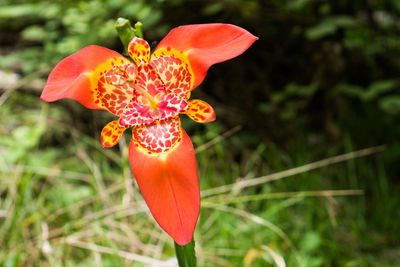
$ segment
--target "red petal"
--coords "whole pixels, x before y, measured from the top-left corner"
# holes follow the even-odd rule
[[[116,65],[121,65],[128,64],[131,62],[118,53],[109,49],[93,45],[88,46],[69,56],[57,64],[50,74],[47,82],[41,96],[42,100],[50,102],[58,100],[62,98],[71,98],[76,100],[88,108],[97,109],[105,109],[97,90],[100,77],[107,71],[111,69]]]
[[[184,245],[191,241],[198,217],[200,206],[200,198],[196,164],[193,146],[189,138],[182,128],[182,140],[170,152],[158,154],[150,154],[131,141],[129,149],[129,155],[131,167],[140,189],[147,204],[153,216],[160,226],[180,245]]]
[[[157,47],[152,57],[153,58],[165,55],[172,55],[186,61],[185,58],[186,56],[194,76],[194,81],[192,89],[199,85],[203,80],[209,67],[214,64],[230,59],[239,55],[245,51],[254,41],[258,39],[247,31],[239,27],[233,25],[216,23],[214,24],[204,24],[180,26],[170,31],[168,35],[163,39]]]

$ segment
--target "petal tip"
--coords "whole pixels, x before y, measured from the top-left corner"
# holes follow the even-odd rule
[[[182,246],[186,245],[193,239],[193,235],[189,235],[181,238],[177,238],[173,240],[179,245]]]
[[[231,59],[241,54],[251,46],[258,38],[243,28],[231,24],[215,23],[203,24],[185,25],[172,29],[169,33],[159,44],[154,53],[156,58],[161,55],[175,55],[177,51],[181,51],[176,56],[185,58],[189,63],[194,81],[190,88],[193,89],[199,85],[203,81],[208,69],[211,65]]]
[[[118,127],[118,120],[114,120],[106,125],[101,132],[100,137],[102,146],[105,147],[112,147],[116,145],[119,141],[122,135],[126,128],[124,128]]]
[[[41,94],[40,99],[41,100],[46,102],[50,102],[48,101],[47,101],[45,97],[44,98],[43,94]]]
[[[215,112],[211,105],[210,105],[204,101],[197,99],[188,102],[189,107],[186,111],[185,113],[192,119],[197,122],[202,123],[206,123],[210,122],[215,121],[216,117]]]

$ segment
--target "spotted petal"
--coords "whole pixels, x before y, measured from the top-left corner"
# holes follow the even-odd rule
[[[118,120],[114,120],[106,125],[103,129],[101,133],[101,142],[104,148],[105,147],[111,147],[117,144],[126,128],[120,128],[118,124]]]
[[[193,75],[191,74],[189,65],[182,60],[176,57],[172,56],[161,56],[153,59],[150,64],[155,68],[158,74],[164,82],[165,87],[168,92],[182,99],[186,99],[193,83]]]
[[[162,95],[166,93],[165,87],[157,72],[152,66],[147,64],[144,64],[139,66],[138,70],[138,74],[136,78],[135,94],[139,102],[146,104],[149,103],[150,100],[158,95]]]
[[[120,115],[120,127],[140,126],[151,123],[160,119],[160,112],[157,108],[157,104],[165,97],[166,91],[162,81],[153,67],[147,64],[141,64],[138,68],[138,73],[135,80],[134,91],[135,95]]]
[[[132,129],[133,137],[135,144],[139,146],[143,150],[148,152],[148,154],[154,154],[167,152],[171,150],[181,139],[181,130],[180,121],[178,116],[164,121],[158,121],[150,125],[145,126],[141,127],[136,127]]]
[[[213,108],[207,103],[201,100],[196,99],[188,102],[189,107],[186,111],[185,113],[192,119],[197,122],[204,123],[210,122],[215,120],[216,117]]]
[[[129,157],[133,173],[145,200],[153,216],[159,225],[180,245],[186,245],[192,238],[196,223],[198,218],[200,205],[200,198],[196,164],[193,146],[189,138],[183,129],[180,128],[181,138],[169,152],[154,154],[143,148],[132,139],[129,149]]]
[[[104,104],[106,95],[111,98],[111,95],[118,99],[117,93],[113,93],[114,85],[105,89],[109,94],[102,94],[99,90],[99,81],[106,72],[117,66],[125,66],[132,63],[118,53],[106,48],[92,45],[86,47],[71,55],[59,62],[50,74],[47,82],[41,96],[42,100],[50,102],[58,100],[62,98],[71,98],[76,100],[88,108],[95,109],[107,109],[114,113],[113,110],[109,108]],[[133,91],[123,93],[126,102],[129,102],[132,97]]]
[[[130,42],[128,46],[128,52],[131,57],[138,66],[142,63],[147,63],[149,62],[150,52],[150,47],[148,43],[144,40],[140,38],[136,37],[134,37]]]
[[[204,24],[180,26],[170,31],[168,35],[160,42],[153,54],[151,60],[161,56],[173,56],[182,60],[184,63],[189,65],[191,74],[193,75],[193,81],[191,85],[191,90],[202,82],[209,67],[214,64],[230,59],[239,55],[245,51],[257,38],[242,28],[228,24],[214,23],[216,24]]]
[[[105,73],[100,78],[98,82],[97,95],[99,96],[99,100],[105,108],[115,115],[119,116],[123,113],[124,109],[133,98],[134,96],[134,81],[136,77],[137,69],[134,64],[127,64],[123,65],[116,66],[109,70]]]

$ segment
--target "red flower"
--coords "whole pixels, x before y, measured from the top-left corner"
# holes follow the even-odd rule
[[[212,65],[232,58],[244,52],[257,38],[245,30],[234,25],[222,24],[201,24],[183,26],[173,29],[160,43],[151,56],[148,42],[136,37],[129,43],[128,51],[135,64],[116,52],[99,46],[88,46],[61,61],[52,71],[41,96],[43,101],[53,101],[63,98],[74,98],[89,109],[106,109],[120,118],[107,124],[101,132],[101,141],[103,146],[108,147],[115,146],[126,128],[132,127],[133,134],[129,149],[129,157],[133,173],[149,209],[160,226],[180,245],[184,245],[191,241],[199,213],[200,203],[199,188],[194,150],[191,141],[181,126],[179,114],[184,113],[194,120],[203,123],[215,120],[215,113],[210,105],[200,100],[188,100],[191,91],[202,82],[208,69]]]

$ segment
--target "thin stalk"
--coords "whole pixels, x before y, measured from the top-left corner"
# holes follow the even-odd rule
[[[139,36],[143,36],[141,28],[142,24],[139,22],[135,24],[135,29],[131,26],[130,21],[124,18],[118,18],[114,26],[117,31],[125,50],[128,52],[128,46],[130,41],[136,36],[141,37]]]
[[[136,36],[142,39],[143,39],[143,35],[142,28],[143,24],[141,22],[137,22],[135,25],[135,32]]]
[[[176,258],[177,256],[178,263],[180,267],[196,267],[197,265],[196,257],[195,252],[195,243],[193,238],[188,244],[182,246],[174,242],[175,246]]]

